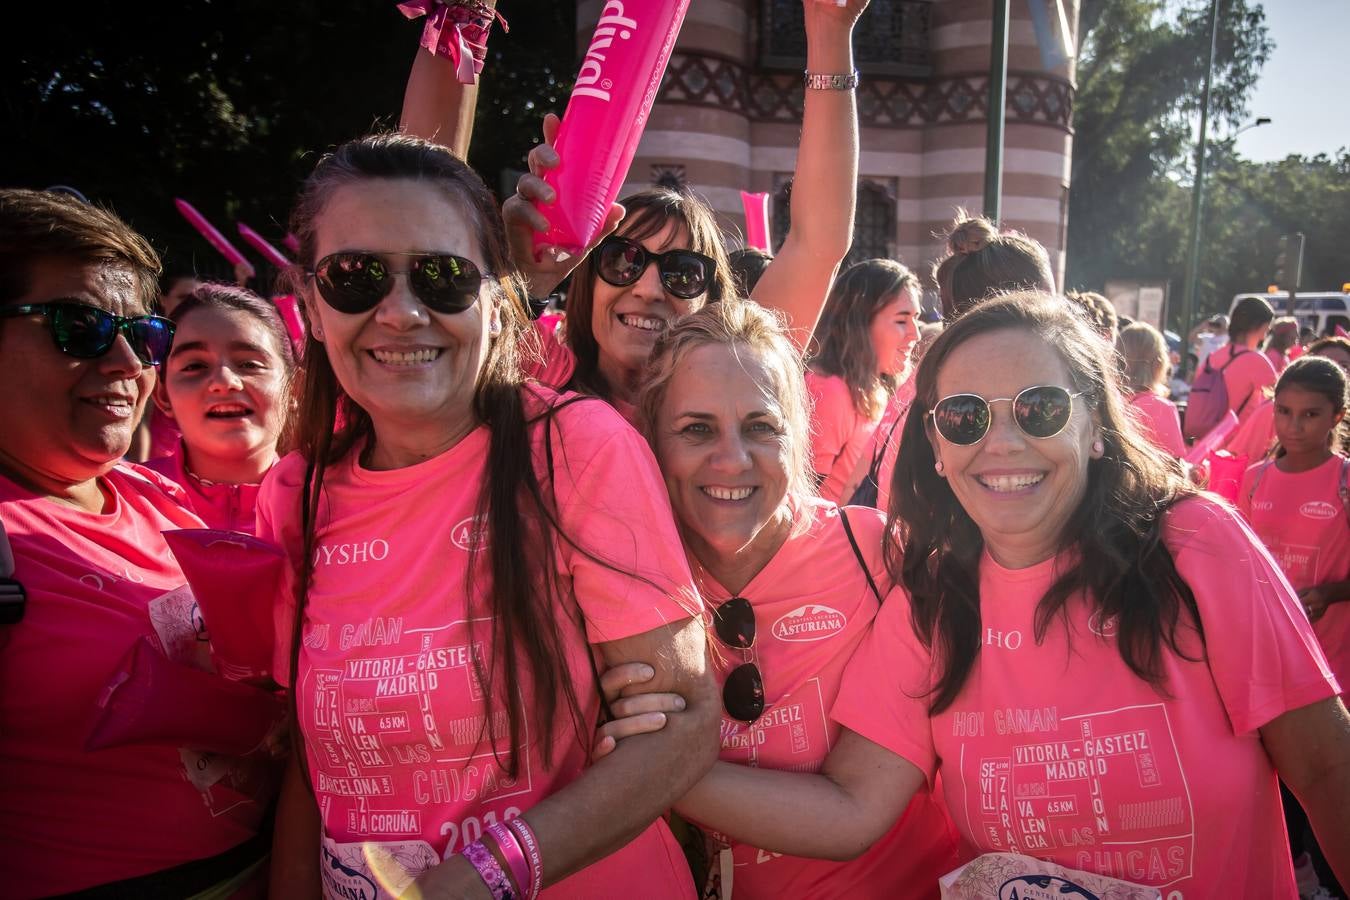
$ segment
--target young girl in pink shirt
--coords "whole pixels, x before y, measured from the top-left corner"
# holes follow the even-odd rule
[[[292,581],[277,608],[275,671],[295,700],[297,746],[278,809],[272,892],[273,896],[425,896],[622,897],[640,883],[645,896],[675,900],[692,892],[687,866],[660,814],[715,758],[717,708],[694,588],[655,463],[642,439],[606,404],[524,384],[517,353],[528,318],[495,200],[472,170],[443,147],[396,133],[352,141],[323,158],[302,189],[291,224],[300,244],[296,293],[305,307],[308,329],[295,451],[270,472],[258,504],[259,536],[282,545],[293,563]],[[656,684],[688,691],[686,709],[671,713],[662,739],[618,749],[600,765],[588,766],[589,747],[600,708],[598,670],[635,658],[651,661]]]
[[[1139,428],[1152,444],[1165,453],[1177,458],[1184,456],[1186,449],[1176,406],[1164,396],[1166,389],[1167,348],[1161,333],[1147,323],[1137,322],[1121,329],[1115,345],[1122,363],[1122,379],[1132,411],[1137,414]]]
[[[278,459],[277,445],[291,405],[287,394],[295,364],[293,348],[276,306],[246,289],[222,284],[202,284],[176,307],[170,317],[177,324],[177,338],[154,396],[161,413],[176,423],[182,435],[179,451],[146,464],[184,487],[192,509],[212,528],[252,533],[255,529],[255,505],[262,478]]]
[[[835,502],[848,502],[863,474],[858,465],[898,384],[909,374],[909,351],[918,340],[919,280],[905,267],[891,260],[874,259],[857,263],[844,272],[834,284],[812,341],[813,349],[805,380],[812,408],[811,459],[820,496]]]

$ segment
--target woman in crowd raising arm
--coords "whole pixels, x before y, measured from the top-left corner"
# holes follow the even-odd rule
[[[259,535],[284,545],[296,570],[292,595],[279,612],[276,672],[292,684],[301,741],[279,807],[273,885],[276,896],[300,896],[323,886],[337,895],[398,893],[412,877],[423,896],[486,897],[509,881],[519,897],[554,883],[553,897],[625,896],[639,880],[650,897],[687,896],[689,875],[666,827],[654,819],[705,770],[715,752],[716,707],[695,596],[655,465],[639,438],[608,406],[522,385],[516,353],[525,318],[499,215],[482,181],[445,149],[408,137],[383,135],[349,143],[321,161],[302,191],[293,220],[305,276],[297,287],[310,323],[296,452],[277,465],[259,500]],[[606,665],[635,658],[653,661],[657,684],[689,691],[686,711],[671,715],[671,734],[584,768],[598,706],[593,653]],[[365,812],[392,808],[409,811],[401,818]]]
[[[718,765],[679,806],[682,811],[764,849],[831,858],[856,856],[881,835],[925,781],[941,774],[948,804],[965,840],[980,851],[1012,851],[1198,898],[1297,896],[1283,838],[1276,772],[1303,801],[1329,859],[1344,879],[1350,866],[1350,721],[1311,629],[1271,558],[1231,510],[1192,492],[1179,474],[1146,449],[1123,411],[1107,347],[1060,298],[1022,294],[978,305],[940,335],[920,366],[893,489],[900,543],[888,546],[890,568],[901,580],[851,661],[832,715],[846,729],[818,777]],[[1231,815],[1234,790],[1245,797],[1242,817]]]

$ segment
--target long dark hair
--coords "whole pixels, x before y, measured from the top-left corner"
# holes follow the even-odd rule
[[[706,204],[691,193],[658,188],[634,194],[620,201],[627,211],[617,233],[635,242],[653,237],[670,223],[689,237],[689,248],[714,259],[714,276],[706,291],[705,302],[714,302],[735,294],[730,267],[714,214]],[[608,400],[614,392],[599,370],[599,346],[593,332],[594,286],[598,277],[595,254],[591,253],[581,262],[573,273],[567,299],[567,342],[575,358],[575,370],[569,384],[570,388]]]
[[[1020,293],[979,303],[946,328],[928,351],[916,375],[916,397],[906,419],[892,485],[886,558],[892,577],[909,591],[914,631],[936,658],[929,708],[934,715],[952,705],[980,653],[981,620],[979,566],[984,543],[980,530],[934,467],[935,455],[928,435],[929,412],[937,400],[937,377],[950,353],[975,336],[1000,331],[1025,331],[1037,336],[1063,360],[1082,399],[1099,416],[1104,456],[1089,463],[1086,492],[1061,533],[1059,551],[1074,551],[1070,565],[1038,603],[1034,633],[1039,643],[1055,619],[1065,617],[1068,600],[1081,591],[1103,620],[1116,619],[1118,649],[1132,672],[1163,691],[1163,649],[1183,655],[1176,638],[1183,609],[1196,629],[1201,625],[1192,591],[1181,578],[1162,539],[1163,515],[1171,506],[1193,494],[1178,465],[1154,451],[1138,433],[1124,406],[1109,349],[1064,299],[1037,293]]]
[[[315,264],[317,220],[334,193],[344,185],[380,179],[414,179],[443,192],[462,209],[477,236],[488,271],[499,274],[488,284],[502,322],[473,390],[473,413],[491,431],[488,465],[476,512],[487,523],[485,541],[478,541],[470,553],[468,593],[472,594],[479,553],[486,554],[492,610],[490,669],[475,657],[475,675],[488,703],[495,691],[508,711],[511,751],[502,765],[513,777],[520,771],[515,749],[521,743],[527,711],[521,706],[521,684],[533,684],[533,705],[528,714],[541,735],[552,736],[559,699],[564,702],[579,741],[590,740],[565,662],[563,626],[581,627],[578,611],[571,622],[559,622],[555,612],[559,588],[549,573],[559,534],[554,503],[542,490],[532,461],[529,431],[540,422],[527,420],[522,393],[519,347],[529,321],[522,301],[525,293],[512,263],[498,205],[479,177],[447,148],[402,134],[383,134],[350,141],[323,158],[301,189],[289,226],[300,242],[297,268],[289,273],[296,294],[312,289],[302,274]],[[374,436],[370,415],[345,394],[312,327],[307,332],[295,444],[307,462],[302,502],[303,556],[297,563],[297,605],[291,653],[291,695],[294,699],[304,610],[311,581],[323,482],[327,469],[346,455],[369,445]],[[541,740],[545,764],[551,764],[551,740]],[[544,414],[544,427],[552,427],[551,415]]]
[[[831,289],[812,339],[811,367],[825,374],[841,377],[847,385],[857,414],[869,419],[877,418],[897,383],[895,376],[881,373],[871,337],[871,324],[880,310],[903,290],[909,290],[917,301],[922,292],[917,277],[900,263],[885,259],[868,259],[850,266],[835,282]]]

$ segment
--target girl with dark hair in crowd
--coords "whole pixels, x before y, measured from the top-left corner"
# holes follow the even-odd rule
[[[298,742],[278,812],[273,895],[398,896],[411,880],[424,896],[527,896],[546,885],[559,897],[622,896],[640,882],[647,897],[685,897],[691,889],[684,859],[659,814],[704,771],[716,752],[716,707],[695,594],[656,465],[641,438],[605,403],[558,395],[523,381],[518,353],[528,320],[499,212],[481,180],[444,147],[389,134],[347,143],[323,159],[305,184],[291,222],[300,244],[296,290],[309,323],[294,452],[276,465],[259,498],[259,536],[284,546],[295,574],[278,612],[277,679],[291,686]],[[617,751],[588,769],[587,758],[600,703],[596,669],[633,659],[650,660],[657,684],[687,692],[687,708],[668,715],[667,735]]]
[[[1320,356],[1330,359],[1341,367],[1343,371],[1350,373],[1350,339],[1339,336],[1329,336],[1314,341],[1307,346],[1307,354]]]
[[[531,173],[521,177],[516,194],[503,205],[515,256],[526,276],[531,296],[546,296],[573,266],[565,326],[539,335],[542,360],[531,367],[531,374],[544,384],[565,386],[606,399],[632,421],[636,396],[645,362],[659,336],[675,319],[718,299],[734,299],[736,292],[713,209],[687,191],[653,189],[625,198],[609,215],[606,235],[581,261],[534,257],[533,234],[547,230],[547,220],[530,204],[558,199],[540,176],[560,163],[551,143],[557,127],[556,116],[545,119],[545,142],[529,153]],[[858,135],[852,31],[868,0],[848,0],[842,5],[803,0],[808,75],[837,75],[841,78],[808,80],[792,198],[792,227],[751,293],[755,299],[788,315],[794,341],[803,347],[815,325],[837,269],[851,242],[857,178]]]
[[[1165,396],[1168,364],[1168,351],[1162,334],[1147,323],[1135,322],[1120,330],[1115,345],[1121,367],[1121,381],[1131,408],[1137,415],[1137,424],[1142,434],[1158,449],[1176,458],[1185,457],[1186,447],[1176,406]]]
[[[1292,361],[1302,355],[1303,349],[1299,344],[1299,328],[1297,320],[1289,315],[1273,319],[1265,346],[1264,351],[1278,376]]]
[[[1350,462],[1345,455],[1348,430],[1344,419],[1348,398],[1346,374],[1330,360],[1309,356],[1292,362],[1279,377],[1273,402],[1274,428],[1278,441],[1274,457],[1249,468],[1239,490],[1238,505],[1299,596],[1333,670],[1343,688],[1350,683],[1350,555]],[[1296,797],[1285,796],[1286,820],[1301,895],[1313,894],[1313,882],[1334,883],[1324,865],[1317,843],[1307,832],[1308,821]]]
[[[864,475],[859,466],[890,400],[909,373],[909,354],[918,337],[921,289],[918,280],[907,268],[891,260],[875,259],[855,263],[836,280],[813,338],[806,383],[812,408],[811,449],[812,465],[821,497],[837,502],[848,502]]]
[[[157,406],[182,431],[181,445],[173,454],[148,462],[146,466],[177,482],[188,496],[190,508],[212,528],[254,533],[255,505],[262,478],[278,459],[278,444],[291,409],[289,386],[295,367],[294,350],[276,306],[246,289],[228,284],[201,284],[169,315],[177,329],[176,339],[153,397]]]
[[[1269,358],[1260,349],[1274,319],[1274,311],[1262,297],[1249,296],[1241,299],[1234,308],[1228,327],[1229,342],[1210,353],[1202,365],[1215,371],[1221,371],[1227,393],[1228,407],[1242,423],[1253,415],[1276,381],[1276,371]]]
[[[925,356],[916,377],[916,399],[906,422],[885,553],[897,583],[849,664],[831,716],[844,728],[818,776],[718,764],[676,808],[734,838],[771,851],[839,859],[856,857],[890,827],[916,790],[940,774],[956,826],[974,851],[1016,853],[1202,900],[1244,896],[1295,898],[1296,892],[1284,842],[1277,773],[1302,801],[1333,866],[1343,878],[1350,870],[1350,720],[1312,629],[1275,563],[1234,510],[1193,490],[1175,467],[1147,447],[1126,413],[1109,348],[1062,298],[1026,293],[981,303],[949,326]],[[1233,816],[1233,796],[1243,796],[1243,815]]]
[[[173,341],[174,324],[151,313],[160,261],[149,244],[112,213],[67,196],[26,190],[0,190],[0,422],[0,542],[13,549],[14,577],[27,594],[22,609],[9,591],[0,629],[0,857],[7,894],[23,898],[89,891],[93,897],[224,897],[265,880],[268,840],[258,831],[273,795],[266,759],[237,760],[194,752],[169,739],[86,750],[95,716],[115,679],[124,682],[126,655],[143,644],[185,666],[197,664],[201,633],[192,594],[162,532],[202,526],[177,486],[148,470],[122,461]],[[154,705],[148,714],[172,730],[194,711]]]

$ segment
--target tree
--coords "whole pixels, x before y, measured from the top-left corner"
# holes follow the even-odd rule
[[[1075,132],[1068,232],[1068,284],[1099,287],[1109,277],[1171,277],[1178,288],[1185,257],[1187,217],[1185,202],[1193,159],[1191,136],[1209,49],[1208,0],[1187,0],[1176,11],[1160,0],[1084,0],[1080,13],[1080,49],[1074,123]],[[1211,109],[1213,122],[1234,124],[1246,114],[1246,100],[1273,45],[1265,28],[1263,7],[1247,0],[1222,0]]]
[[[229,267],[177,216],[171,198],[187,198],[222,230],[233,233],[233,220],[242,219],[267,236],[280,238],[297,186],[323,151],[344,140],[395,124],[422,21],[409,22],[389,4],[357,0],[299,0],[284,4],[263,0],[153,2],[100,4],[8,22],[0,51],[0,111],[7,138],[0,170],[7,186],[39,187],[65,183],[117,211],[152,240],[172,267],[188,267],[213,277],[229,278]],[[471,160],[494,188],[501,167],[519,166],[538,134],[541,111],[561,108],[571,84],[575,26],[572,5],[503,1],[502,13],[512,18],[510,34],[495,33],[491,43]]]

